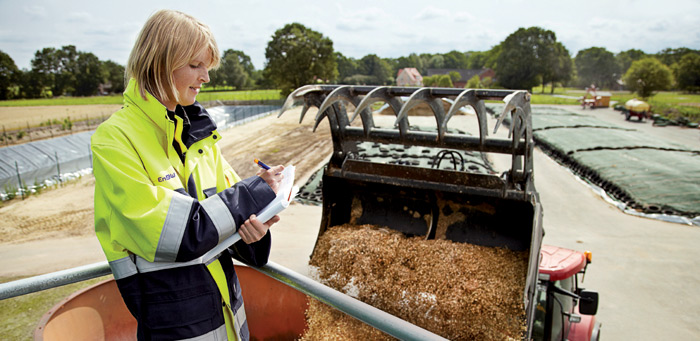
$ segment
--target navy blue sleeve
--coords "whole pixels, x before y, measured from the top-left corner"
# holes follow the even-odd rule
[[[236,232],[243,223],[253,214],[257,213],[275,198],[275,193],[264,180],[258,176],[253,176],[237,183],[233,186],[217,194],[228,209],[236,224],[235,228]],[[212,220],[199,202],[195,201],[192,208],[177,255],[176,261],[187,261],[198,258],[218,244],[219,236]],[[267,262],[271,242],[269,233],[261,240],[250,245],[240,242],[236,244],[245,244],[240,253],[241,261],[256,264],[256,259],[263,259]]]

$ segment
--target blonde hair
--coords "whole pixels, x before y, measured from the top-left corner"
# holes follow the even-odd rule
[[[128,82],[133,77],[137,82],[141,96],[146,99],[145,90],[162,102],[167,102],[173,100],[179,102],[179,98],[172,75],[174,70],[184,66],[191,61],[204,49],[209,49],[211,57],[209,69],[218,67],[220,62],[219,49],[209,27],[190,15],[178,11],[168,10],[160,10],[152,15],[147,21],[142,29],[130,54],[127,64],[124,81]]]

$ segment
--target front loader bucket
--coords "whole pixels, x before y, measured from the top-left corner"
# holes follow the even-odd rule
[[[453,241],[529,252],[527,280],[524,296],[529,339],[534,313],[534,297],[542,233],[539,198],[534,188],[532,165],[533,138],[530,117],[529,93],[522,91],[354,86],[315,85],[299,88],[288,97],[285,109],[294,102],[304,100],[303,116],[313,106],[318,107],[315,126],[328,117],[334,149],[322,177],[323,214],[318,237],[331,227],[348,223],[378,225],[399,231],[408,236],[418,236],[428,239],[445,239]],[[489,138],[484,100],[505,100],[506,106],[497,123],[496,129],[505,116],[510,116],[510,139]],[[448,122],[465,106],[472,107],[477,120],[476,137],[449,127]],[[373,102],[384,102],[392,108],[396,116],[392,128],[377,127],[379,117],[369,111]],[[420,104],[431,108],[435,119],[432,127],[409,125],[411,110]],[[486,160],[485,153],[509,154],[512,162],[510,170],[498,175]],[[444,102],[453,103],[449,110],[445,110]],[[345,109],[355,107],[355,112],[349,115]],[[361,123],[352,124],[358,116]]]

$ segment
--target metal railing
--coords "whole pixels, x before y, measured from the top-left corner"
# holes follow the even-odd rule
[[[339,310],[394,337],[403,340],[447,340],[442,337],[338,291],[304,276],[273,262],[268,262],[265,266],[252,268],[299,291]],[[0,284],[0,300],[6,299],[108,275],[112,273],[109,264],[105,261],[27,278]]]

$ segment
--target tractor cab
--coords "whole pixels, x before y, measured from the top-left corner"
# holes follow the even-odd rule
[[[595,318],[598,306],[598,292],[588,291],[581,287],[579,281],[580,274],[582,284],[587,267],[591,262],[592,256],[590,252],[581,252],[560,247],[542,244],[539,270],[539,278],[536,297],[537,302],[534,327],[533,328],[533,340],[599,340],[601,325]]]

